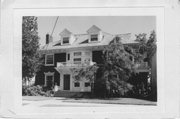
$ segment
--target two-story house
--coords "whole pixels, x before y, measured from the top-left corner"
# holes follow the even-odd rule
[[[65,90],[73,92],[87,92],[91,91],[90,83],[86,80],[77,81],[73,79],[73,73],[71,69],[74,68],[84,67],[87,66],[95,64],[93,63],[101,64],[102,62],[102,51],[115,37],[119,37],[121,38],[121,42],[125,45],[132,45],[136,46],[137,42],[138,41],[131,40],[131,35],[130,33],[124,34],[119,34],[113,35],[109,33],[107,33],[103,31],[99,28],[94,25],[88,29],[86,34],[74,34],[65,28],[59,35],[59,40],[53,42],[51,37],[47,34],[46,37],[46,45],[41,48],[41,52],[44,54],[45,60],[45,64],[37,74],[36,77],[36,85],[44,85],[51,88],[52,87],[56,84],[59,86],[59,90]],[[148,72],[149,70],[143,67],[138,71],[143,72]]]

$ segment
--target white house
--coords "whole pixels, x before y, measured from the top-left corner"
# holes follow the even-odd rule
[[[74,34],[67,29],[65,29],[61,32],[59,34],[59,40],[53,42],[51,37],[47,34],[46,37],[46,45],[41,48],[41,52],[45,55],[45,65],[37,75],[36,78],[36,84],[42,84],[49,87],[53,87],[56,83],[57,84],[59,88],[57,89],[61,90],[65,90],[73,92],[87,92],[91,91],[90,83],[86,79],[79,81],[75,81],[75,79],[73,79],[73,73],[71,69],[74,68],[86,67],[87,66],[92,65],[95,63],[100,64],[102,60],[101,56],[103,48],[108,45],[116,36],[120,37],[122,43],[125,44],[129,45],[133,45],[137,44],[137,41],[131,40],[131,35],[130,33],[124,34],[115,34],[113,35],[109,33],[107,33],[103,31],[99,28],[94,25],[88,29],[86,34]],[[147,71],[148,70],[142,68],[141,70],[143,71]]]

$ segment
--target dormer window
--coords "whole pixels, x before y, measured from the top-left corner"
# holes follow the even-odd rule
[[[92,41],[98,41],[98,34],[94,34],[93,35],[92,34],[90,38],[91,40]]]
[[[69,44],[69,37],[63,37],[63,44]]]

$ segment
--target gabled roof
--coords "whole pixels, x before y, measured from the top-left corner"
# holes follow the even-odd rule
[[[88,29],[87,32],[88,33],[99,33],[97,32],[101,31],[101,29],[95,25],[94,25]]]
[[[102,46],[109,45],[110,42],[116,37],[120,37],[121,43],[124,44],[130,44],[139,43],[136,41],[131,39],[131,35],[130,33],[122,34],[118,34],[114,35],[104,32],[99,28],[97,26],[93,25],[87,32],[95,32],[102,31],[102,35],[103,35],[101,40],[97,42],[89,42],[89,33],[87,34],[73,34],[73,37],[76,39],[69,45],[63,45],[61,44],[61,40],[60,40],[47,44],[40,49],[43,50],[52,50],[57,49],[57,50],[73,48],[85,47]],[[72,34],[71,32],[66,29],[65,29],[59,34],[62,35],[66,36]]]
[[[65,29],[59,34],[62,36],[67,36],[72,34],[69,30]]]

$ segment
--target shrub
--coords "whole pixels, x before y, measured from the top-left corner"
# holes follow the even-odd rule
[[[45,90],[47,89],[43,86],[38,85],[36,86],[22,86],[22,95],[25,96],[52,96],[53,92],[52,90],[47,91],[49,90]]]

